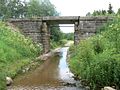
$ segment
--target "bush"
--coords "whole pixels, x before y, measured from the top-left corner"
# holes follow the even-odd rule
[[[120,87],[120,51],[120,18],[118,17],[111,23],[107,24],[107,26],[102,29],[104,29],[101,33],[94,36],[85,40],[81,41],[79,45],[69,50],[74,50],[71,52],[73,52],[71,56],[70,65],[72,71],[84,80],[85,83],[90,86],[92,90],[95,90],[102,87],[107,86],[118,86]]]

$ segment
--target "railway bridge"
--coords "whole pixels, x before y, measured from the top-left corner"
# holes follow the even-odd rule
[[[13,19],[9,20],[10,23],[19,28],[20,32],[26,36],[28,36],[32,38],[32,40],[38,43],[41,43],[43,47],[43,53],[45,53],[49,52],[50,48],[50,26],[56,24],[54,25],[63,24],[74,24],[74,44],[77,45],[80,41],[80,40],[95,34],[97,32],[98,28],[99,28],[110,20],[110,18],[108,17],[88,17],[72,16],[46,16],[44,17],[35,18],[27,19]]]

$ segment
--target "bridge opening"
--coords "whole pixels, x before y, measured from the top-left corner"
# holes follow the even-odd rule
[[[54,25],[50,25],[50,31],[51,33],[50,33],[51,37],[58,38],[52,35],[55,35],[53,33],[56,32],[56,29],[61,31],[59,31],[61,35],[60,36],[62,39],[60,39],[64,41],[65,40],[65,41],[68,41],[69,40],[69,41],[74,41],[74,24],[58,24],[57,26],[55,23]],[[58,39],[59,39],[59,36]],[[62,36],[61,36],[62,35]],[[58,41],[59,41],[59,40]]]

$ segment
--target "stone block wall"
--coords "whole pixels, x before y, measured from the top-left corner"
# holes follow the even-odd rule
[[[79,20],[79,27],[78,25],[80,32],[79,36],[80,34],[80,40],[83,39],[84,39],[93,35],[96,35],[94,34],[98,31],[96,30],[100,30],[98,29],[103,26],[106,22],[107,23],[110,18],[106,17],[80,17]]]
[[[34,42],[41,43],[41,29],[42,21],[38,20],[40,21],[36,20],[23,20],[19,19],[21,20],[11,20],[10,23],[11,23],[15,26],[19,28],[20,32],[24,35],[30,37]]]

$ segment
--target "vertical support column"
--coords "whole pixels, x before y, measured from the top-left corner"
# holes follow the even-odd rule
[[[49,47],[49,52],[51,47],[50,44],[50,26],[51,25],[47,24],[48,35],[48,39]]]
[[[78,44],[80,40],[80,36],[79,23],[77,22],[75,22],[74,27],[74,44],[77,45],[78,45]]]
[[[41,36],[43,48],[43,53],[46,53],[50,51],[50,41],[49,43],[50,39],[50,36],[48,30],[48,28],[46,22],[43,22],[42,25]]]

